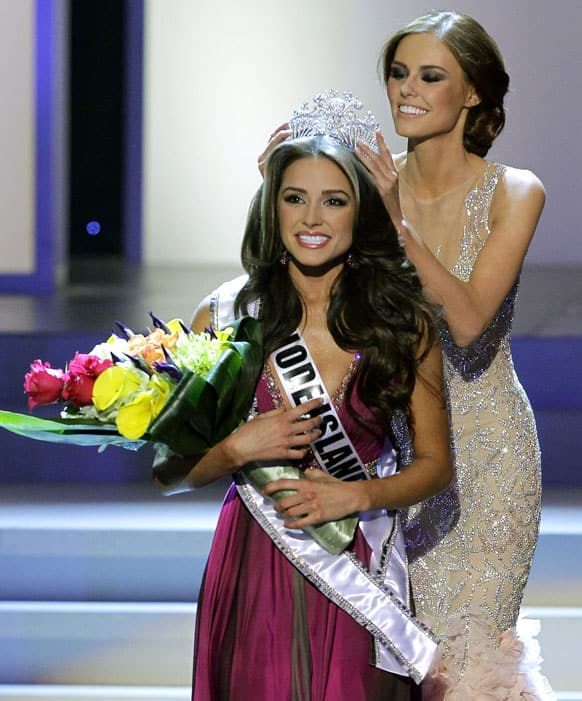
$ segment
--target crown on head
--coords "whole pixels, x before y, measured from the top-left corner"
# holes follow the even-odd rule
[[[376,132],[380,125],[370,110],[363,117],[359,114],[363,106],[360,100],[354,97],[351,92],[340,92],[331,88],[314,96],[311,109],[308,102],[303,103],[299,109],[295,110],[289,124],[292,131],[292,138],[297,138],[311,136],[326,136],[335,140],[353,151],[358,140],[363,141],[378,153],[379,149],[376,139]]]

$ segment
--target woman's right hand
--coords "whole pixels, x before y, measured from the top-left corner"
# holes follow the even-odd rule
[[[323,402],[319,397],[292,409],[277,409],[261,414],[242,425],[223,441],[223,447],[233,471],[250,462],[258,461],[289,460],[298,460],[304,457],[312,441],[317,439],[321,433],[318,427],[321,421],[321,417],[305,418],[309,413],[319,407]]]
[[[288,123],[286,122],[282,124],[270,135],[268,143],[264,151],[258,156],[258,166],[261,176],[264,176],[265,163],[272,150],[279,144],[288,138],[292,133]]]
[[[310,442],[315,440],[322,434],[318,427],[321,422],[321,417],[306,418],[307,414],[322,405],[322,398],[317,398],[292,409],[278,409],[262,414],[243,424],[234,432],[214,446],[202,456],[173,456],[155,459],[154,473],[158,482],[167,494],[176,493],[200,487],[231,474],[248,463],[258,461],[282,461],[302,459],[307,452]]]

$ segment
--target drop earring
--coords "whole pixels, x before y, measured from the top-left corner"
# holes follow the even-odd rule
[[[284,249],[279,259],[279,262],[282,266],[286,266],[289,262],[290,259],[290,255],[287,249]]]
[[[350,251],[347,257],[345,262],[347,266],[348,267],[352,269],[357,269],[359,266],[359,264],[353,255],[351,251]]]

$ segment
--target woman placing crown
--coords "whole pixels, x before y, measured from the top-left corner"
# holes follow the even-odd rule
[[[485,155],[505,123],[504,98],[509,82],[498,47],[474,19],[454,12],[432,12],[411,22],[387,42],[380,62],[397,133],[408,138],[408,152],[393,159],[380,137],[380,155],[363,144],[359,153],[372,174],[390,214],[400,230],[408,259],[414,264],[425,287],[445,311],[441,335],[453,433],[456,479],[448,492],[410,512],[406,528],[415,601],[422,617],[432,621],[444,641],[441,667],[426,685],[426,698],[435,698],[438,685],[451,687],[445,698],[552,699],[553,694],[537,670],[537,642],[531,640],[532,622],[518,622],[518,614],[538,536],[541,487],[540,455],[533,412],[513,368],[509,340],[520,270],[544,204],[544,187],[533,173],[487,161]]]
[[[328,92],[319,97],[314,110],[297,117],[298,136],[275,148],[266,163],[265,180],[251,206],[242,248],[242,262],[248,274],[221,286],[201,304],[194,316],[193,330],[224,326],[235,316],[254,315],[262,322],[266,358],[249,421],[198,460],[176,457],[158,461],[155,469],[161,482],[166,474],[185,475],[180,483],[166,484],[168,490],[194,488],[231,473],[235,477],[221,510],[198,604],[193,685],[193,700],[365,701],[413,699],[434,658],[438,641],[415,617],[409,593],[406,557],[397,510],[436,494],[448,485],[452,477],[447,414],[441,384],[441,352],[435,340],[433,307],[425,299],[413,268],[406,263],[394,228],[372,180],[351,149],[353,133],[367,130],[374,146],[374,134],[357,115],[359,105],[351,95]],[[309,536],[309,528],[338,521],[358,513],[358,525],[344,552],[329,552]],[[411,425],[415,455],[405,469],[398,470],[393,443]],[[253,462],[272,472],[275,479],[260,492],[238,469]],[[277,464],[293,464],[301,470],[302,479],[277,479]]]

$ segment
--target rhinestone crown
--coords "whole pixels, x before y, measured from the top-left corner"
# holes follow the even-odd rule
[[[368,111],[364,116],[360,115],[363,105],[350,91],[341,93],[336,90],[330,89],[314,96],[312,106],[307,102],[303,103],[299,109],[295,110],[289,122],[293,138],[312,136],[327,136],[337,141],[353,151],[357,141],[361,140],[378,153],[379,149],[376,140],[376,132],[379,128],[379,124],[372,112]]]

